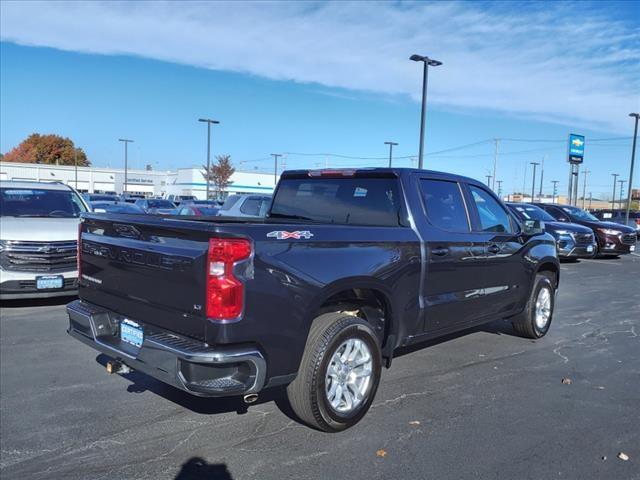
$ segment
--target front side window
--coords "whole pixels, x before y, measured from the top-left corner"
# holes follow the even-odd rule
[[[505,233],[512,233],[512,228],[508,213],[504,209],[489,193],[482,189],[474,186],[470,186],[471,194],[477,209],[482,231],[488,232]]]
[[[422,194],[425,204],[427,217],[432,225],[442,229],[453,232],[469,232],[469,225],[466,210],[461,192],[457,182],[426,179],[421,179],[421,186]]]

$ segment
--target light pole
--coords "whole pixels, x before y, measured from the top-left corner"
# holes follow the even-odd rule
[[[388,142],[384,142],[384,144],[389,145],[389,168],[393,167],[392,166],[392,153],[393,147],[398,145],[398,143],[387,141]]]
[[[628,183],[627,205],[625,219],[625,224],[628,225],[629,221],[630,209],[632,196],[633,178],[634,163],[635,157],[636,144],[638,128],[638,124],[640,113],[630,113],[629,116],[635,118],[634,134],[632,147],[632,151],[630,171]]]
[[[423,62],[423,74],[422,97],[421,124],[420,132],[419,155],[419,169],[423,169],[423,157],[424,135],[425,128],[426,106],[427,87],[428,75],[428,67],[431,66],[435,67],[442,65],[442,62],[430,58],[425,56],[415,54],[410,57],[410,60],[418,62]]]
[[[628,181],[624,180],[618,180],[619,186],[620,184],[619,197],[620,198],[619,205],[620,203],[619,208],[622,209],[623,201],[623,192],[624,184]]]
[[[219,124],[219,121],[210,119],[201,118],[197,121],[207,123],[207,160],[206,183],[206,200],[209,200],[209,195],[210,173],[210,149],[211,127],[212,124]]]
[[[497,180],[496,182],[498,185],[498,189],[497,194],[500,199],[502,199],[502,185],[503,181],[501,180]]]
[[[612,205],[612,210],[615,210],[615,205],[616,191],[616,187],[617,177],[620,175],[618,174],[612,174],[613,178],[614,176],[613,186]]]
[[[535,193],[536,175],[536,167],[541,164],[538,162],[530,162],[530,163],[533,167],[532,189],[531,192],[531,201],[535,203],[535,199],[534,197]]]
[[[560,182],[556,180],[553,180],[551,183],[553,184],[552,203],[555,203],[555,199],[557,195],[557,184]]]
[[[119,139],[117,140],[124,143],[124,184],[123,195],[126,194],[127,188],[127,176],[128,154],[128,143],[132,143],[135,141],[128,139]]]
[[[588,170],[584,170],[583,175],[584,175],[583,182],[583,190],[582,207],[584,210],[585,206],[586,196],[587,176],[590,173],[592,173]]]
[[[492,175],[486,175],[487,181],[487,185],[490,189],[491,187],[491,181]]]
[[[270,155],[274,157],[274,185],[278,184],[277,183],[277,177],[278,161],[278,157],[282,157],[282,154],[273,154],[273,153]]]
[[[75,170],[75,188],[77,191],[78,187],[78,160],[77,149],[74,149]]]

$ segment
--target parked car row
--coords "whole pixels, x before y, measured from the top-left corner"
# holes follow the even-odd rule
[[[77,289],[77,275],[76,264],[77,230],[80,214],[93,211],[98,214],[162,215],[188,217],[210,217],[223,216],[241,218],[255,218],[264,217],[273,201],[269,195],[230,195],[221,207],[217,202],[182,198],[179,207],[167,199],[137,198],[134,203],[122,201],[120,196],[112,194],[94,194],[81,196],[69,186],[59,183],[2,181],[0,196],[0,299],[73,295]],[[543,223],[547,232],[554,237],[558,255],[562,259],[590,258],[599,255],[619,255],[634,251],[637,237],[633,228],[608,220],[605,211],[603,220],[579,208],[564,205],[508,203],[507,207],[518,222],[539,221]],[[640,214],[632,211],[634,222]],[[612,212],[611,218],[622,218]]]

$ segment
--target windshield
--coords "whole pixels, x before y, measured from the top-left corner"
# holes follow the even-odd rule
[[[594,221],[598,222],[600,220],[590,213],[586,211],[576,207],[567,206],[563,206],[562,209],[572,220],[577,220]]]
[[[171,202],[167,200],[148,200],[148,207],[150,208],[171,209],[175,208],[175,205]]]
[[[75,192],[63,190],[49,190],[37,188],[0,188],[0,215],[4,216],[27,217],[53,217],[70,218],[77,217],[83,212],[88,211],[79,197]]]
[[[545,211],[540,208],[536,206],[530,205],[508,205],[513,209],[517,211],[524,219],[529,220],[536,220],[548,222],[554,222],[555,220],[552,216]]]

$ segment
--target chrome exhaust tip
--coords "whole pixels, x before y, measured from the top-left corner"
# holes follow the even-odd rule
[[[258,394],[254,393],[250,394],[247,394],[243,396],[243,400],[246,404],[250,404],[255,403],[258,399]]]

